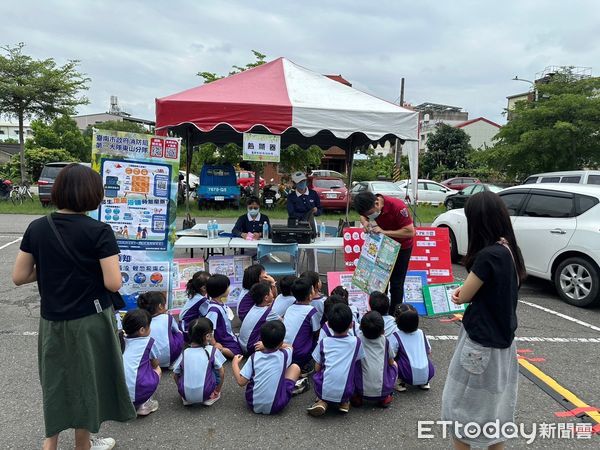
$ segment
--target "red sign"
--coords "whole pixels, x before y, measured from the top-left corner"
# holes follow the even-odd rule
[[[409,265],[408,270],[421,271],[426,271],[429,284],[448,283],[454,281],[450,253],[449,230],[444,227],[416,227],[416,235],[413,241],[413,248]]]
[[[179,145],[177,140],[167,139],[165,141],[165,158],[172,159],[179,159],[178,151],[179,149]]]
[[[348,228],[344,228],[343,236],[344,242],[344,252],[345,270],[353,272],[360,255],[365,239],[364,229],[361,227],[350,227]]]
[[[160,138],[151,138],[150,143],[150,155],[151,157],[162,158],[164,155],[164,140]]]

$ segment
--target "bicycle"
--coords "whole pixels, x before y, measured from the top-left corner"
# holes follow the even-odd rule
[[[34,200],[32,192],[30,191],[30,187],[28,183],[23,183],[17,186],[17,187],[20,197],[24,200],[31,200],[31,202],[34,202]]]

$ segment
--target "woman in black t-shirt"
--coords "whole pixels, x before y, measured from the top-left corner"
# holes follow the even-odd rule
[[[116,444],[112,438],[90,439],[90,433],[97,433],[101,423],[107,420],[126,421],[136,416],[125,381],[120,345],[117,337],[114,311],[109,291],[117,292],[121,286],[117,244],[112,227],[89,217],[84,212],[97,209],[104,196],[101,176],[89,168],[79,164],[70,164],[61,170],[55,181],[52,192],[52,200],[59,210],[54,214],[33,221],[25,232],[13,271],[12,279],[16,285],[37,282],[41,300],[41,315],[39,327],[38,354],[39,375],[42,388],[46,438],[43,449],[57,449],[59,432],[74,427],[76,448],[111,449]],[[64,249],[51,226],[52,222],[72,257]]]
[[[523,259],[517,245],[508,211],[499,196],[490,192],[482,192],[471,197],[465,207],[469,239],[468,250],[464,262],[469,273],[462,287],[453,292],[453,301],[457,304],[470,304],[464,314],[457,345],[449,367],[442,398],[442,420],[453,421],[454,448],[461,449],[476,446],[489,446],[495,449],[503,448],[506,437],[489,432],[484,426],[498,421],[500,429],[504,423],[513,423],[518,389],[518,363],[514,339],[517,322],[516,313],[518,290],[525,273]],[[464,426],[470,422],[478,424],[480,432],[474,432],[471,425],[466,438]]]

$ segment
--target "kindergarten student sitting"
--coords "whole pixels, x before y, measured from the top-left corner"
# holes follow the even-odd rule
[[[398,340],[398,348],[396,358],[398,365],[398,384],[395,389],[400,392],[406,391],[406,385],[413,385],[425,390],[431,389],[429,383],[435,373],[435,369],[430,359],[431,349],[427,338],[421,329],[418,328],[419,324],[419,316],[417,311],[412,305],[404,304],[400,304],[396,311],[396,322],[399,329],[396,333],[396,337]]]
[[[313,288],[313,293],[311,296],[311,301],[310,303],[317,311],[319,319],[321,325],[325,322],[324,317],[324,302],[326,298],[321,292],[322,287],[322,283],[320,277],[318,273],[314,271],[306,271],[301,274],[300,278],[304,278],[308,280],[311,284]]]
[[[371,310],[363,316],[360,326],[361,333],[360,337],[365,353],[365,358],[360,361],[356,380],[356,392],[350,401],[355,406],[360,406],[363,399],[378,401],[380,406],[387,407],[392,401],[392,395],[398,374],[398,369],[390,343],[384,334],[384,321],[380,313]]]
[[[214,346],[222,352],[224,356],[231,359],[234,355],[242,353],[237,337],[233,332],[231,322],[224,304],[226,301],[229,293],[230,281],[228,277],[220,274],[216,274],[211,276],[207,281],[207,293],[210,299],[208,311],[206,316],[212,323],[214,331]]]
[[[182,331],[186,332],[188,329],[191,322],[200,317],[204,317],[208,310],[208,298],[206,292],[206,283],[211,274],[206,271],[197,271],[188,282],[186,288],[188,299],[184,306],[180,309],[179,318]]]
[[[192,321],[188,330],[190,345],[183,352],[173,366],[173,375],[184,405],[189,405],[201,403],[206,406],[210,406],[220,399],[220,395],[224,379],[224,370],[223,365],[226,359],[219,350],[211,345],[213,329],[211,321],[202,317]]]
[[[246,386],[246,400],[248,405],[255,413],[268,414],[275,414],[281,411],[289,402],[293,394],[304,392],[309,387],[306,380],[296,388],[296,382],[300,376],[300,367],[292,362],[292,348],[282,342],[287,331],[284,325],[280,320],[266,321],[260,328],[260,336],[264,349],[251,355],[241,370],[239,366],[243,356],[237,355],[232,362],[232,367],[235,379],[241,387]]]
[[[320,332],[319,331],[318,343],[325,337],[329,337],[333,335],[333,333],[331,330],[327,321],[329,313],[334,304],[343,304],[347,305],[347,301],[341,296],[332,294],[325,300],[324,305],[324,312],[325,322],[322,326]],[[352,325],[348,333],[350,335],[356,336],[356,322],[353,321]],[[354,320],[354,314],[353,317]]]
[[[180,355],[183,348],[184,337],[176,321],[167,311],[165,294],[161,292],[147,292],[139,295],[137,301],[139,307],[148,311],[153,316],[150,336],[154,338],[158,353],[157,357],[162,368],[167,368],[171,366]]]
[[[308,413],[313,416],[320,416],[325,413],[330,402],[337,403],[340,412],[347,413],[350,407],[350,397],[355,393],[355,379],[358,368],[357,361],[362,360],[365,356],[360,339],[355,336],[351,336],[347,333],[353,322],[352,312],[347,305],[337,304],[331,308],[328,319],[329,327],[335,332],[333,336],[324,338],[315,349],[312,356],[315,361],[315,373],[313,377],[314,389],[317,396],[317,401],[307,409]]]
[[[349,293],[347,289],[340,285],[336,287],[331,291],[331,295],[337,295],[341,297],[345,300],[345,304],[349,305],[352,311],[355,319],[355,323],[357,326],[360,322],[360,314],[358,308],[354,305],[349,304]]]
[[[266,321],[273,320],[280,320],[280,317],[272,311],[272,307],[273,297],[270,283],[266,282],[259,282],[250,288],[250,293],[252,296],[255,304],[247,314],[241,326],[239,336],[239,342],[244,354],[251,355],[255,350],[255,346],[260,340],[260,331],[262,326]]]
[[[158,409],[158,401],[151,399],[159,385],[161,371],[157,357],[155,341],[150,335],[152,317],[149,312],[143,309],[136,309],[127,312],[122,322],[124,332],[125,349],[123,355],[123,363],[126,381],[132,403],[140,416],[146,416]]]
[[[384,320],[385,337],[389,339],[398,329],[396,325],[395,317],[388,315],[390,303],[388,296],[381,292],[377,291],[373,291],[369,297],[369,304],[370,310],[379,312]]]
[[[287,275],[279,280],[279,295],[275,299],[272,306],[274,313],[281,317],[284,317],[287,310],[296,300],[292,294],[291,289],[293,282],[298,278],[291,275]]]
[[[303,369],[311,362],[311,354],[314,348],[320,327],[319,317],[316,309],[310,305],[310,300],[314,291],[310,281],[304,278],[300,278],[295,280],[292,286],[292,292],[297,301],[289,307],[284,317],[284,322],[286,333],[284,340],[285,343],[292,346],[293,350],[292,361]]]
[[[254,306],[254,302],[249,292],[251,287],[263,279],[267,274],[264,268],[261,264],[255,264],[245,268],[242,281],[242,292],[240,295],[240,300],[237,307],[237,315],[242,322],[249,310]]]

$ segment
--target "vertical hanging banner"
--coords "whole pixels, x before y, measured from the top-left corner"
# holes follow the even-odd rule
[[[121,253],[119,258],[123,285],[121,292],[127,304],[127,309],[134,307],[137,296],[142,291],[163,291],[167,293],[170,307],[171,275],[176,234],[177,188],[179,168],[180,139],[116,131],[94,130],[92,149],[92,168],[101,175],[104,187],[104,198],[98,210],[91,213],[92,216],[110,225],[114,231]]]

